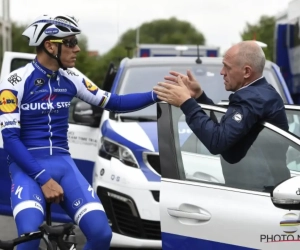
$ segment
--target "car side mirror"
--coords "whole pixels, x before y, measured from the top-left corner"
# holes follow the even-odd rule
[[[89,126],[94,127],[99,127],[101,118],[103,111],[103,109],[99,107],[95,106],[93,106],[87,103],[82,101],[78,101],[75,105],[74,107],[73,114],[73,119],[77,124]]]
[[[282,182],[275,187],[271,193],[271,198],[274,205],[275,206],[279,208],[290,210],[300,210],[300,176],[296,176],[288,179]]]

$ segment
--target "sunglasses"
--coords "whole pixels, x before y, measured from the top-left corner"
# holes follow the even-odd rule
[[[65,45],[66,47],[70,48],[74,48],[78,43],[78,42],[77,38],[73,38],[71,39],[64,39],[50,40],[48,41],[55,43],[61,43]]]

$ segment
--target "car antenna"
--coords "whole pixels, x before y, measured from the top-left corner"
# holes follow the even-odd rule
[[[197,45],[197,58],[195,62],[198,64],[201,64],[202,62],[202,60],[200,58],[199,45],[198,43]]]

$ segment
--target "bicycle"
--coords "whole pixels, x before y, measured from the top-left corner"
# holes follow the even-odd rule
[[[74,230],[75,226],[72,222],[68,223],[52,226],[51,215],[51,204],[47,202],[46,209],[46,224],[45,222],[39,227],[39,231],[26,233],[21,235],[15,239],[4,241],[0,241],[0,249],[9,250],[13,250],[15,246],[16,246],[22,243],[37,239],[43,239],[47,247],[47,250],[76,250],[76,242]]]

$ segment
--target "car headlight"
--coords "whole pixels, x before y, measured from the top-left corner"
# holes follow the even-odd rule
[[[115,142],[107,138],[102,137],[101,140],[102,145],[99,151],[99,156],[110,160],[112,156],[113,157],[118,159],[123,163],[128,166],[138,168],[138,164],[132,151],[126,147]]]

